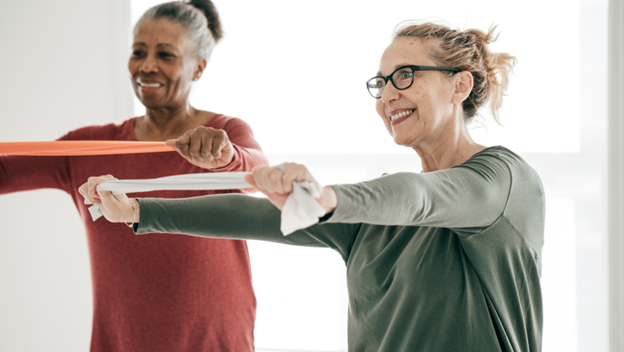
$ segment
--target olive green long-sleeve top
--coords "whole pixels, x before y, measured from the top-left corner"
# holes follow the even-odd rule
[[[265,199],[236,194],[182,199],[140,199],[141,211],[137,233],[163,232],[236,239],[256,239],[296,245],[329,247],[339,252],[346,264],[349,298],[348,351],[471,351],[478,352],[501,351],[541,351],[542,307],[540,281],[544,220],[544,194],[540,179],[534,170],[520,157],[503,147],[490,147],[476,154],[462,164],[445,170],[426,173],[397,173],[362,183],[334,186],[339,202],[334,212],[320,223],[285,237],[280,233],[280,211]]]

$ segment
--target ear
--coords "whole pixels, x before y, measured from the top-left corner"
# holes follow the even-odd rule
[[[460,104],[467,99],[471,92],[473,87],[473,77],[471,73],[467,71],[462,71],[455,74],[453,88],[453,94],[452,103]]]
[[[193,81],[195,81],[199,79],[202,75],[203,71],[207,65],[207,63],[206,59],[199,59],[197,62],[193,76]]]

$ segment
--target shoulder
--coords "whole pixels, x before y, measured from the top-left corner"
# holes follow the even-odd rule
[[[455,167],[462,167],[469,168],[477,172],[484,173],[505,174],[511,176],[516,173],[532,173],[538,175],[535,171],[522,157],[505,147],[501,146],[495,146],[486,148],[475,154],[462,164]]]
[[[509,194],[509,200],[505,213],[509,216],[512,222],[520,222],[516,218],[519,214],[536,213],[529,219],[543,218],[543,212],[545,197],[543,185],[537,171],[530,166],[521,156],[502,146],[488,148],[481,152],[476,154],[469,161],[473,167],[496,169],[501,173],[509,174],[509,181],[510,185]]]
[[[449,170],[450,174],[456,175],[468,181],[477,181],[487,186],[487,189],[492,189],[498,184],[496,192],[504,193],[513,198],[521,194],[533,194],[537,200],[543,198],[543,188],[541,180],[538,174],[521,156],[502,146],[496,146],[482,150],[474,155],[461,165],[455,166]]]
[[[71,131],[59,139],[62,140],[132,140],[133,127],[135,118],[131,118],[119,124],[112,123],[103,125],[95,125],[82,127]]]
[[[227,132],[239,130],[251,131],[250,126],[243,120],[239,118],[229,116],[221,114],[217,114],[209,121],[206,127],[212,127],[212,128],[225,130]]]

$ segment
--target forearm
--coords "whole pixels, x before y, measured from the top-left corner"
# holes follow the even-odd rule
[[[69,167],[67,161],[67,157],[46,157],[24,156],[0,156],[0,194],[31,190],[45,188],[53,188],[66,190],[70,183],[69,176]]]
[[[264,165],[268,165],[268,160],[261,150],[252,148],[246,148],[237,145],[233,145],[234,155],[231,163],[224,167],[214,170],[220,172],[228,172],[251,171],[255,166]]]
[[[180,233],[204,237],[236,239],[252,239],[307,246],[326,246],[312,236],[300,231],[284,237],[280,230],[280,211],[267,200],[243,195],[230,194],[178,199],[162,199],[146,198],[138,199],[139,204],[137,217],[139,222],[135,227],[137,235],[156,232],[163,233]]]

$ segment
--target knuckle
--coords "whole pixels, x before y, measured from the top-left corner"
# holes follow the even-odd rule
[[[274,168],[269,175],[270,179],[273,181],[280,181],[282,177],[283,173],[278,169]]]

